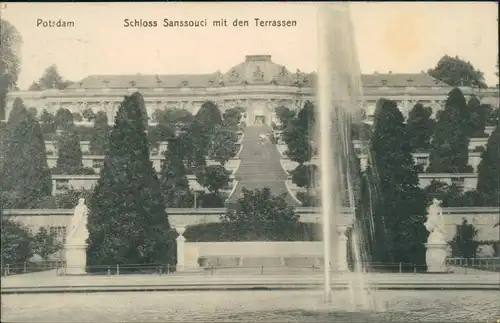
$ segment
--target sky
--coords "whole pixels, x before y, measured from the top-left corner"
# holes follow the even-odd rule
[[[67,80],[78,81],[88,75],[103,74],[188,74],[224,72],[244,60],[245,55],[270,54],[274,62],[286,66],[291,71],[313,72],[317,65],[317,9],[314,3],[287,3],[283,2],[265,3],[199,3],[15,3],[1,4],[2,18],[13,24],[22,36],[21,58],[22,62],[18,87],[25,89],[40,77],[46,67],[56,64],[60,73]],[[362,73],[404,73],[419,72],[434,67],[442,55],[458,56],[469,61],[478,69],[484,72],[487,85],[494,86],[499,82],[495,74],[498,55],[498,5],[494,2],[437,2],[365,3],[351,3],[351,11],[360,65]],[[196,20],[207,19],[209,26],[205,28],[166,28],[161,25],[165,18],[171,20]],[[283,28],[254,26],[254,18],[265,20],[297,20],[297,27]],[[74,28],[54,28],[37,26],[38,19],[74,21]],[[124,19],[157,20],[157,28],[133,28],[124,26]],[[249,20],[250,27],[232,27],[234,19]],[[229,27],[212,27],[212,20],[227,19]]]

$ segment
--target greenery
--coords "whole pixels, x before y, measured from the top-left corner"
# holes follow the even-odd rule
[[[63,79],[63,78],[59,73],[56,65],[52,65],[47,67],[41,77],[37,82],[33,82],[29,89],[31,91],[37,91],[49,89],[57,89],[61,90],[74,83]]]
[[[221,217],[221,221],[224,226],[224,231],[220,233],[223,240],[228,241],[294,241],[297,237],[298,233],[304,234],[299,221],[299,215],[292,206],[287,205],[284,195],[276,196],[271,194],[268,188],[252,190],[243,188],[243,196],[239,199],[235,205],[228,209],[226,214]]]
[[[167,218],[161,192],[160,182],[150,160],[149,155],[144,117],[145,104],[142,95],[137,92],[124,99],[116,115],[115,124],[111,130],[108,148],[101,174],[89,203],[89,216],[88,225],[89,233],[87,259],[89,265],[129,264],[150,263],[171,263],[175,252],[175,241]]]
[[[56,113],[54,119],[56,130],[65,130],[69,127],[73,127],[74,125],[73,115],[69,110],[64,108],[60,108]]]
[[[91,137],[89,145],[89,150],[91,154],[96,155],[105,155],[109,137],[110,128],[108,124],[108,119],[105,113],[100,111],[93,117],[94,123],[94,130]]]
[[[373,262],[425,264],[425,252],[424,243],[427,237],[427,233],[424,227],[426,210],[425,195],[418,185],[419,181],[411,153],[411,148],[407,129],[404,123],[404,118],[394,101],[381,99],[378,103],[375,113],[374,131],[371,143],[372,162],[366,172],[364,183],[361,187],[361,195],[366,203],[371,200],[374,204],[366,206],[360,206],[361,213],[357,215],[361,223],[360,228],[365,231],[361,234],[369,238],[366,243]],[[373,226],[365,224],[372,221]],[[369,214],[371,209],[374,214]],[[368,193],[370,198],[366,199]]]
[[[96,116],[92,110],[93,109],[87,108],[83,111],[82,115],[86,120],[90,122],[94,120]]]
[[[21,35],[13,25],[4,19],[0,19],[0,65],[0,120],[5,120],[9,116],[6,116],[6,98],[8,91],[17,88],[17,83],[20,70],[20,48],[23,42]]]
[[[449,93],[444,110],[440,111],[437,116],[437,122],[432,142],[432,146],[429,157],[429,166],[426,172],[433,173],[467,173],[471,172],[471,167],[468,163],[469,127],[471,120],[470,116],[464,96],[460,89],[456,88]]]
[[[318,167],[314,164],[299,164],[295,169],[291,171],[292,178],[292,182],[299,187],[306,187],[308,192],[316,187],[315,179],[318,173]]]
[[[28,112],[21,99],[17,98],[11,111],[7,125],[6,136],[4,143],[2,163],[0,169],[0,192],[4,201],[12,208],[28,208],[39,203],[39,201],[52,195],[52,185],[50,171],[48,167],[44,142],[40,126],[34,117]]]
[[[295,112],[286,107],[282,106],[278,106],[280,107],[276,107],[275,111],[277,119],[280,121],[281,125],[279,129],[277,130],[284,130],[288,126],[295,116]]]
[[[227,161],[228,161],[236,155],[238,148],[236,144],[238,140],[237,136],[235,131],[226,128],[222,126],[218,126],[214,128],[212,138],[208,152],[209,159],[219,162],[221,166],[224,166]]]
[[[38,231],[33,238],[33,252],[38,255],[44,260],[48,260],[50,256],[63,249],[63,245],[62,240],[58,237],[56,233],[52,233],[45,227],[41,227]]]
[[[182,143],[178,140],[171,140],[165,153],[166,162],[162,166],[160,179],[161,183],[161,188],[163,197],[166,207],[173,208],[192,207],[193,203],[193,196],[190,189],[185,165],[184,164],[184,153]]]
[[[283,118],[283,123],[286,122],[286,127],[283,133],[283,138],[288,148],[286,153],[291,160],[300,164],[291,172],[292,176],[292,182],[299,187],[306,187],[309,195],[311,188],[315,186],[314,180],[317,172],[317,167],[313,165],[306,165],[312,158],[314,154],[313,141],[314,143],[315,109],[314,105],[310,102],[306,101],[302,109],[298,112],[296,116],[292,118],[292,113],[285,109],[278,110],[279,112],[278,118]]]
[[[499,206],[500,182],[500,128],[498,125],[490,136],[487,142],[486,148],[481,157],[481,161],[478,166],[478,176],[477,191],[483,196],[483,205],[488,206]]]
[[[434,128],[435,121],[431,118],[432,114],[432,108],[428,107],[424,107],[421,103],[417,103],[410,112],[407,121],[407,125],[408,133],[410,140],[410,144],[413,150],[413,151],[424,150],[429,150],[431,138]]]
[[[245,109],[241,107],[236,107],[228,109],[222,114],[223,120],[223,126],[227,129],[234,130],[238,130],[242,115],[245,111]]]
[[[46,134],[55,133],[55,116],[51,114],[50,114],[45,108],[39,118],[41,124],[42,130],[43,133]]]
[[[474,258],[476,254],[478,243],[475,239],[477,237],[478,231],[473,224],[469,224],[467,220],[464,218],[461,224],[456,226],[456,233],[452,240],[450,244],[452,248],[452,253],[453,257],[470,258]]]
[[[61,240],[55,232],[50,232],[44,227],[40,228],[36,234],[33,234],[30,229],[21,224],[2,215],[0,209],[2,242],[1,255],[1,261],[2,265],[6,264],[13,265],[20,265],[29,261],[35,254],[46,260],[52,255],[62,249],[63,246]]]
[[[437,79],[451,86],[457,87],[460,86],[465,86],[483,88],[488,88],[484,80],[484,74],[480,71],[474,68],[474,66],[469,62],[462,59],[457,56],[453,57],[446,55],[444,55],[438,62],[434,68],[428,70],[428,74]]]
[[[300,164],[310,161],[313,155],[313,150],[312,143],[314,140],[315,110],[314,106],[311,102],[306,101],[303,108],[298,112],[297,116],[290,121],[283,133],[283,138],[288,148],[287,154],[290,159]]]
[[[32,236],[30,230],[17,222],[11,220],[1,214],[1,235],[2,239],[1,256],[1,264],[20,264],[28,261],[33,256],[32,241]]]
[[[81,173],[83,168],[82,157],[82,153],[79,138],[74,128],[75,127],[68,127],[60,134],[57,141],[57,145],[58,155],[56,167],[60,173],[65,174],[77,174]]]

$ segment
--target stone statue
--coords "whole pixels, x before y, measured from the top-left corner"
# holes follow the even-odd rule
[[[427,220],[424,224],[429,234],[427,243],[432,244],[439,244],[446,243],[445,239],[444,230],[444,223],[442,213],[441,201],[434,198],[431,205],[427,208]]]
[[[70,230],[67,235],[67,244],[72,245],[84,245],[89,235],[87,228],[87,219],[88,209],[85,203],[85,199],[80,197],[78,205],[74,208],[74,214],[71,220]]]

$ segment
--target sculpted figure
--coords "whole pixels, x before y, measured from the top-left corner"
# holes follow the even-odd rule
[[[428,207],[427,212],[427,220],[424,224],[426,228],[429,233],[428,239],[428,243],[432,244],[433,243],[445,243],[444,228],[444,223],[442,213],[441,201],[434,198],[432,204]]]
[[[87,219],[88,209],[85,203],[85,198],[80,198],[77,206],[75,207],[74,214],[71,220],[70,229],[68,232],[66,242],[67,240],[67,244],[71,244],[78,245],[85,244],[88,237],[89,236],[87,228]]]

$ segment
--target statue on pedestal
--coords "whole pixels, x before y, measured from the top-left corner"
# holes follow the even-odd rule
[[[446,243],[444,233],[444,222],[443,218],[442,213],[441,201],[434,198],[432,204],[428,207],[427,212],[427,220],[424,224],[429,234],[427,243],[432,244],[437,244]]]
[[[71,220],[70,230],[68,232],[66,240],[66,243],[70,245],[84,245],[89,235],[87,228],[87,219],[88,209],[85,203],[85,198],[80,198],[77,206],[75,207],[73,216]]]
[[[87,228],[87,221],[88,209],[85,203],[85,199],[80,198],[78,204],[75,208],[73,216],[71,220],[70,228],[66,237],[65,253],[66,267],[66,275],[82,275],[86,274],[87,246],[86,240],[88,239],[89,235]]]
[[[428,239],[426,245],[426,257],[427,271],[435,273],[443,273],[447,272],[446,259],[448,252],[448,244],[445,239],[444,226],[444,222],[442,212],[441,201],[434,199],[432,203],[427,210],[427,221],[423,224],[429,233]]]

